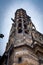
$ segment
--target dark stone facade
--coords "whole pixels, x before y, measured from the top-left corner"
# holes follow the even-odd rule
[[[2,56],[0,62],[1,60],[0,64],[3,65],[43,65],[43,34],[42,34],[36,30],[36,29],[34,25],[31,20],[31,17],[27,15],[25,10],[23,9],[18,9],[15,13],[15,15],[14,20],[12,17],[11,19],[13,22],[10,32],[9,40],[8,41],[4,55]]]

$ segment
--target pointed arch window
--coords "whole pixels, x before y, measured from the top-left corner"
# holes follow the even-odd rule
[[[28,34],[27,27],[27,23],[28,22],[24,21],[24,31],[27,35]]]
[[[22,33],[22,21],[20,19],[18,22],[18,33]]]

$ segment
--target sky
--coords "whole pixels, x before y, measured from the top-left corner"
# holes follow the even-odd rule
[[[14,18],[15,17],[15,13],[17,9],[22,8],[26,10],[27,14],[28,15],[32,18],[31,19],[37,30],[43,34],[43,0],[0,0],[0,33],[4,34],[4,38],[2,40],[0,37],[0,56],[1,54],[2,56],[5,51],[7,42],[8,42],[10,30],[13,22],[12,23],[11,18]]]

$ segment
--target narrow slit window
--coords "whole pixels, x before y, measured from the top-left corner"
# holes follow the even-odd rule
[[[18,63],[21,63],[22,62],[22,58],[20,56],[18,59]]]

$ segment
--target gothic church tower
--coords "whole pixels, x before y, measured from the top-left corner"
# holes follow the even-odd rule
[[[2,65],[43,65],[43,34],[39,33],[36,29],[34,25],[31,20],[31,17],[27,15],[26,11],[25,10],[21,8],[22,9],[18,9],[15,13],[15,15],[14,19],[11,18],[13,22],[10,32],[10,34],[9,39],[7,44],[5,53],[6,57],[6,63]]]

